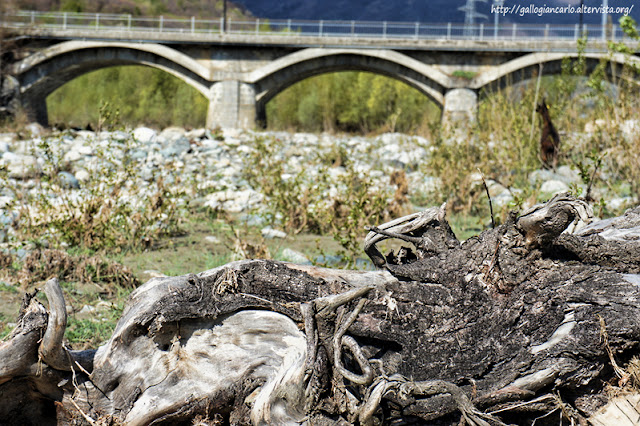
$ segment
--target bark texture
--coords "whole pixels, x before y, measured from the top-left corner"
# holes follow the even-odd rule
[[[61,342],[65,313],[53,280],[46,287],[51,313],[31,296],[26,296],[18,327],[0,347],[0,419],[27,424],[190,424],[198,416],[212,424],[460,424],[492,425],[509,424],[556,424],[561,416],[582,423],[608,401],[608,384],[634,383],[624,365],[640,352],[640,207],[614,220],[596,222],[572,233],[564,232],[590,220],[591,210],[584,201],[561,195],[467,241],[459,242],[446,222],[444,205],[370,229],[364,249],[381,270],[370,272],[335,270],[264,260],[240,261],[194,275],[150,280],[132,294],[111,339],[95,351],[75,352],[66,350]],[[414,246],[383,256],[375,245],[384,238],[398,238]]]

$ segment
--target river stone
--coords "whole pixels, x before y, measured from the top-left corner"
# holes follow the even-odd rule
[[[88,171],[84,169],[80,169],[75,172],[75,176],[78,181],[82,182],[86,182],[90,179],[90,175]]]
[[[7,151],[3,156],[3,160],[8,164],[8,177],[16,179],[28,179],[38,174],[39,170],[38,160],[35,156],[29,155],[15,154]]]
[[[155,141],[157,136],[156,131],[150,128],[146,127],[140,127],[133,130],[133,135],[134,139],[144,144],[151,143]]]
[[[282,250],[280,257],[282,260],[298,264],[303,264],[308,265],[312,264],[310,260],[303,254],[290,248],[286,248]]]
[[[550,180],[543,183],[540,189],[542,193],[553,195],[563,192],[569,191],[569,186],[565,182],[558,180]]]
[[[632,206],[634,204],[634,200],[633,197],[626,196],[628,197],[614,198],[612,199],[607,202],[607,207],[612,210],[618,210],[623,208]]]
[[[276,238],[283,239],[287,237],[287,235],[285,232],[268,227],[264,227],[266,228],[261,229],[261,233],[264,238],[269,239],[274,239]]]
[[[32,137],[42,136],[45,132],[45,128],[41,125],[39,123],[33,122],[25,126],[25,131],[26,131],[31,134]]]
[[[58,173],[58,177],[61,187],[68,189],[79,189],[80,185],[78,179],[72,174],[63,170]]]
[[[5,196],[0,196],[0,209],[4,209],[5,208],[14,200],[13,197]],[[0,224],[4,223],[3,222],[2,216],[0,216]]]
[[[197,128],[199,129],[193,129],[185,133],[185,137],[192,140],[193,139],[201,139],[205,137],[206,135],[206,129],[202,128]]]
[[[620,130],[625,137],[630,138],[634,137],[640,133],[640,120],[630,119],[624,121],[620,126]]]

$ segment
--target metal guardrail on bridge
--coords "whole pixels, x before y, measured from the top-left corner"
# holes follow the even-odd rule
[[[453,23],[435,24],[399,22],[332,21],[247,19],[236,20],[185,18],[146,17],[118,14],[22,11],[3,15],[1,25],[8,28],[42,28],[56,30],[89,30],[104,33],[115,30],[119,30],[137,33],[151,32],[202,35],[210,34],[269,35],[312,37],[341,37],[395,39],[496,40],[576,40],[584,34],[589,38],[600,38],[606,40],[623,40],[625,36],[621,29],[613,26],[585,25],[538,25],[508,23],[495,26],[482,24],[470,25]]]

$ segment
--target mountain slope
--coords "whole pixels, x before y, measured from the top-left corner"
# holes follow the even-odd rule
[[[465,14],[457,9],[465,5],[466,0],[326,0],[280,0],[276,3],[272,0],[234,0],[235,3],[243,6],[255,16],[274,19],[295,19],[358,20],[424,22],[464,22]],[[541,6],[560,7],[570,5],[577,9],[580,5],[580,0],[550,0],[546,1],[506,0],[505,6],[519,8],[517,13],[509,13],[500,17],[500,22],[534,23],[577,24],[580,19],[580,13],[547,13],[540,16],[527,9],[530,5]],[[609,0],[609,7],[632,7],[631,14],[636,20],[640,20],[640,4],[633,7],[636,2],[632,0]],[[490,0],[484,3],[477,1],[476,11],[483,14],[488,18],[477,22],[493,23],[494,17],[491,12],[491,5],[494,1]],[[599,11],[589,11],[583,14],[584,24],[600,24],[602,19]],[[602,0],[584,0],[584,5],[590,7],[602,6]],[[613,14],[612,21],[617,22],[621,14]]]

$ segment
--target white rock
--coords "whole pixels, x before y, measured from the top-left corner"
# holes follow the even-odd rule
[[[0,209],[3,209],[13,201],[13,198],[8,196],[0,196]]]
[[[607,207],[613,210],[617,210],[621,209],[625,207],[630,207],[634,202],[634,201],[633,197],[623,197],[621,198],[615,198],[608,201],[607,202]]]
[[[221,244],[221,240],[218,237],[211,235],[209,236],[205,236],[204,239],[207,243],[216,244]]]
[[[282,249],[282,251],[280,256],[282,260],[294,263],[301,264],[311,264],[311,261],[303,254],[299,252],[289,248]]]
[[[578,172],[574,169],[566,165],[557,167],[556,174],[565,179],[560,179],[567,183],[581,183],[581,178]]]
[[[287,237],[287,234],[284,232],[279,230],[273,229],[269,227],[266,227],[261,230],[261,233],[264,238],[271,239],[278,238],[283,239]]]
[[[88,314],[94,313],[96,310],[96,308],[92,306],[88,305],[84,305],[80,311],[78,313],[79,315]]]
[[[161,278],[166,277],[168,276],[159,271],[155,270],[146,270],[142,273],[151,278]]]
[[[506,206],[514,200],[514,198],[510,191],[505,189],[504,191],[494,196],[492,196],[492,204],[496,207],[500,208],[501,207]]]
[[[185,137],[189,139],[200,139],[205,137],[206,133],[206,129],[202,128],[197,128],[199,129],[193,129],[185,133]]]
[[[39,170],[38,160],[35,156],[29,155],[13,154],[8,152],[3,155],[3,160],[8,161],[8,173],[9,177],[17,179],[26,179],[34,175]]]
[[[152,143],[156,140],[157,136],[156,131],[150,128],[146,127],[140,127],[133,130],[133,135],[134,139],[144,144]]]
[[[44,127],[38,123],[34,122],[32,122],[25,126],[25,130],[30,133],[33,137],[42,135],[45,131]]]
[[[640,132],[640,120],[631,119],[630,120],[626,120],[620,125],[620,129],[624,136],[628,137],[632,137],[637,136]]]
[[[586,123],[584,128],[584,132],[587,133],[594,133],[598,131],[600,128],[600,130],[605,129],[606,124],[607,124],[606,120],[602,119],[596,119],[595,121],[591,121]]]
[[[76,171],[75,176],[80,182],[86,182],[90,179],[90,175],[88,171],[84,169],[80,169]]]
[[[550,180],[543,183],[540,189],[541,192],[544,193],[554,195],[559,193],[569,191],[569,186],[565,182],[558,180]]]

